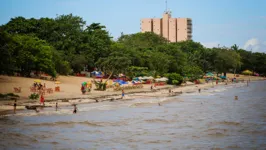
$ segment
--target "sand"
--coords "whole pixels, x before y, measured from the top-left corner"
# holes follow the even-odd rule
[[[138,98],[168,96],[172,96],[169,93],[168,89],[171,88],[173,92],[173,95],[180,94],[174,92],[197,92],[200,87],[202,89],[210,87],[215,86],[215,83],[211,83],[199,84],[196,85],[192,84],[185,86],[178,86],[178,87],[170,85],[161,86],[157,86],[152,92],[150,89],[150,84],[145,85],[145,83],[143,88],[137,89],[125,90],[125,98],[121,99],[121,91],[113,91],[113,89],[107,89],[107,91],[98,91],[94,90],[95,86],[93,83],[93,90],[89,93],[83,95],[80,90],[82,82],[92,81],[92,78],[83,77],[65,76],[60,76],[57,80],[61,82],[59,85],[61,90],[60,92],[55,92],[51,94],[45,94],[46,106],[55,106],[56,101],[60,106],[65,105],[70,105],[80,103],[93,103],[97,101],[99,102],[108,100],[128,100]],[[15,87],[21,87],[22,90],[21,93],[15,93],[21,97],[17,102],[17,109],[25,109],[25,105],[34,105],[39,104],[39,100],[29,100],[28,97],[31,93],[30,88],[36,79],[31,78],[17,77],[4,76],[0,76],[0,93],[14,93],[14,88]],[[8,100],[0,100],[0,112],[11,110],[13,110],[13,101]],[[264,78],[260,77],[248,76],[239,75],[238,79],[251,80],[263,80]],[[56,85],[54,81],[41,80],[42,84],[45,83],[47,88],[52,88],[54,89]],[[231,78],[235,75],[232,74],[227,74],[228,77]],[[218,84],[224,84],[223,82]]]

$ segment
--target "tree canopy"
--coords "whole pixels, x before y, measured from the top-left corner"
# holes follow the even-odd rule
[[[155,76],[173,73],[192,78],[197,78],[201,75],[209,71],[219,73],[233,72],[239,73],[247,69],[260,74],[266,74],[266,53],[255,53],[241,49],[235,44],[229,48],[223,47],[217,48],[206,48],[200,43],[191,40],[173,43],[171,43],[164,38],[151,32],[139,33],[126,35],[122,33],[118,40],[114,41],[107,30],[105,26],[99,23],[91,23],[89,26],[81,17],[70,14],[67,15],[60,15],[54,18],[43,18],[37,19],[33,18],[27,19],[23,17],[12,18],[7,24],[0,26],[0,50],[1,54],[0,71],[1,74],[12,74],[16,72],[20,73],[25,76],[29,75],[31,71],[41,71],[54,76],[58,73],[61,74],[68,74],[77,73],[85,69],[90,70],[96,67],[109,74],[113,74],[124,73],[132,77],[136,75],[151,75]]]

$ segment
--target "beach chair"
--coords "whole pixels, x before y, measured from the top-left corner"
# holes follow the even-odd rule
[[[36,92],[36,88],[34,87],[30,87],[30,91],[35,93]]]
[[[52,88],[48,88],[47,87],[46,92],[49,94],[53,93],[53,89]]]
[[[20,93],[21,91],[21,87],[18,88],[14,87],[14,92],[16,93]]]

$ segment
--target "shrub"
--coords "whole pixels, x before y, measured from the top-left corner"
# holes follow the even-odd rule
[[[20,97],[19,96],[13,93],[9,93],[7,94],[5,95],[7,96],[16,97]]]
[[[30,98],[28,99],[35,100],[39,98],[39,94],[35,93],[32,94],[28,97]]]
[[[172,83],[174,85],[178,85],[179,83],[179,81],[177,80],[173,80]]]
[[[168,78],[168,82],[166,83],[171,84],[180,85],[183,81],[183,77],[179,74],[175,73],[169,73],[164,75]],[[177,81],[174,81],[175,80]]]

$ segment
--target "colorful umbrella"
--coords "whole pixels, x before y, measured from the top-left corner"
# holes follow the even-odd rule
[[[60,81],[56,81],[55,84],[60,84],[61,82]]]
[[[39,83],[41,83],[41,80],[37,79],[38,80],[34,80],[34,82]]]

